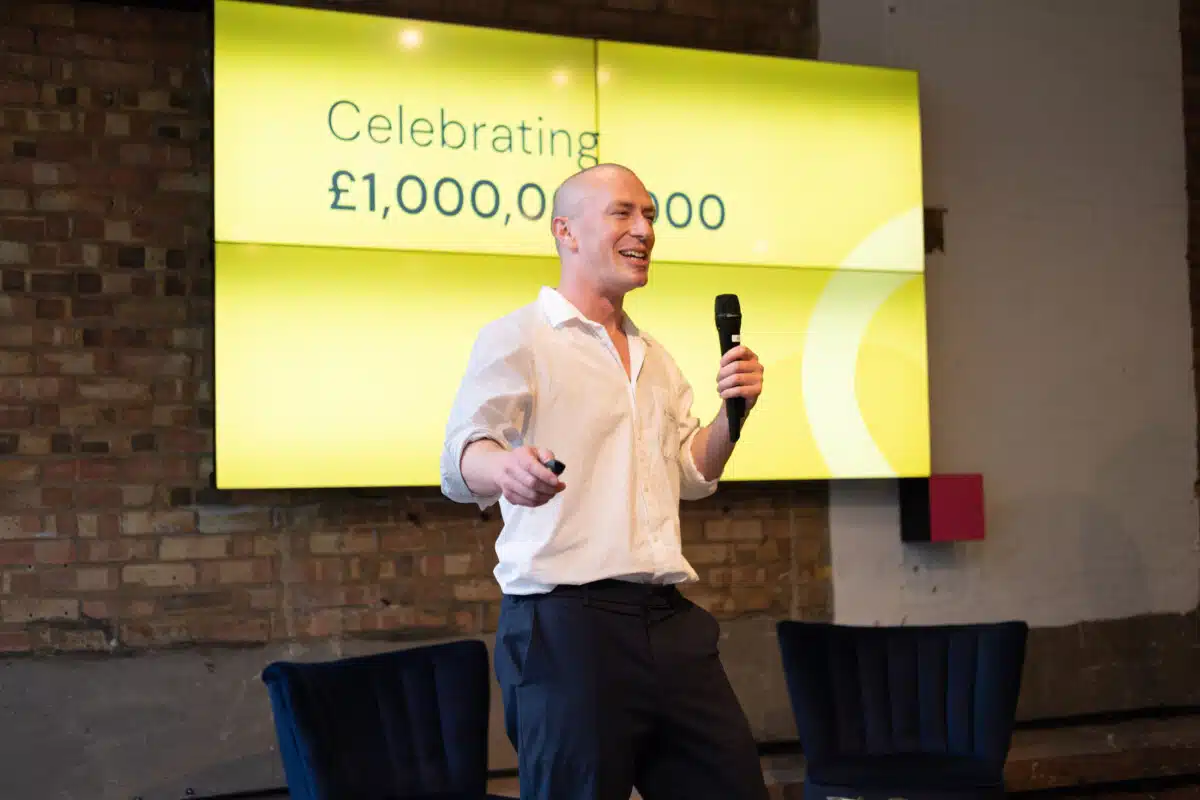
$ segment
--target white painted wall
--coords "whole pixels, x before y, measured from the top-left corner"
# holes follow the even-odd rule
[[[820,10],[822,60],[914,68],[920,72],[925,136],[926,204],[946,207],[947,251],[928,258],[928,286],[933,456],[936,471],[984,473],[989,538],[951,546],[901,545],[893,485],[838,485],[832,496],[831,519],[835,612],[838,622],[895,624],[1022,618],[1037,626],[1195,608],[1200,596],[1200,542],[1196,499],[1196,420],[1186,255],[1187,217],[1177,2],[1156,0],[823,0]]]

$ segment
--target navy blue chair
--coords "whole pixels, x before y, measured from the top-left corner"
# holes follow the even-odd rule
[[[290,797],[300,800],[485,800],[487,779],[490,690],[489,655],[485,644],[476,640],[465,640],[319,663],[273,662],[261,673],[268,692]]]
[[[782,620],[776,627],[790,700],[806,762],[805,800],[856,798],[863,800],[979,800],[1005,797],[1003,772],[1010,748],[1029,626],[1019,621],[972,625],[865,627]]]

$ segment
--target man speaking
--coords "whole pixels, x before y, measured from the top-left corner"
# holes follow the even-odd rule
[[[763,800],[767,795],[752,733],[718,657],[719,625],[711,614],[682,597],[675,585],[698,577],[681,552],[679,502],[711,495],[734,447],[724,408],[703,428],[692,412],[692,389],[665,348],[623,312],[624,297],[648,282],[655,210],[650,194],[631,170],[603,163],[567,178],[554,195],[552,230],[562,267],[558,289],[543,288],[535,301],[485,326],[475,343],[449,419],[441,464],[442,492],[452,500],[486,507],[499,501],[505,523],[497,544],[496,577],[504,594],[496,639],[495,668],[503,696],[507,732],[517,752],[522,800],[628,800],[634,786],[646,800],[683,797],[693,800]],[[716,367],[716,389],[723,399],[742,397],[749,412],[762,391],[763,370],[755,354],[740,344],[726,352]],[[546,465],[553,460],[566,466],[561,478]]]

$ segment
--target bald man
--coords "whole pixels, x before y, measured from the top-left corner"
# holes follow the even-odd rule
[[[710,613],[686,599],[676,585],[698,579],[680,548],[679,501],[711,495],[733,450],[723,410],[705,427],[692,413],[692,389],[665,348],[624,313],[625,295],[647,284],[654,241],[654,203],[641,181],[627,168],[606,163],[571,176],[555,193],[551,227],[562,268],[557,289],[544,287],[535,301],[485,326],[476,340],[449,418],[441,464],[442,490],[451,499],[485,508],[499,502],[505,524],[497,542],[496,576],[503,593],[494,657],[509,737],[518,753],[521,797],[525,800],[628,800],[635,786],[645,800],[761,800],[767,796],[755,742],[719,659],[719,625]],[[763,370],[754,352],[740,345],[714,364],[716,390],[722,398],[743,397],[751,410],[762,390]],[[545,466],[552,457],[567,465],[561,478]]]

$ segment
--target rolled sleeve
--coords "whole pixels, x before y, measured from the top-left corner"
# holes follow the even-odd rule
[[[693,392],[689,384],[680,376],[680,389],[677,395],[676,417],[679,421],[679,439],[681,443],[679,456],[680,474],[680,498],[684,500],[698,500],[712,495],[718,489],[719,479],[707,480],[698,468],[692,453],[692,445],[701,428],[700,420],[692,413]]]
[[[450,500],[461,503],[474,503],[484,509],[499,501],[500,495],[484,496],[472,492],[462,474],[461,463],[463,454],[469,445],[480,440],[489,439],[506,449],[514,449],[522,444],[532,405],[532,386],[529,349],[523,345],[520,330],[504,321],[487,326],[479,335],[472,349],[466,370],[455,397],[446,430],[440,465],[441,491]]]
[[[462,474],[461,467],[462,456],[468,446],[474,442],[486,439],[492,440],[503,447],[507,447],[506,442],[489,430],[475,428],[447,440],[443,453],[441,467],[441,488],[443,495],[454,502],[463,503],[476,503],[482,510],[499,501],[500,495],[479,495],[471,491]]]
[[[682,500],[698,500],[713,495],[719,486],[719,479],[707,480],[699,470],[694,460],[691,449],[692,442],[699,431],[698,425],[686,439],[681,449],[680,460],[680,473],[681,477],[680,494]]]

